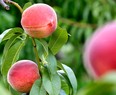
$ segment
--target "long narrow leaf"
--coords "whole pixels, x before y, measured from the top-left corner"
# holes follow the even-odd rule
[[[73,90],[73,95],[76,95],[77,91],[77,82],[76,77],[74,73],[71,68],[65,65],[66,64],[61,64],[59,61],[58,65],[60,69],[61,68],[66,74],[69,79],[70,82]]]
[[[42,78],[43,80],[43,84],[45,89],[49,94],[50,95],[59,95],[61,87],[61,83],[59,75],[57,73],[53,75],[50,76],[47,70],[46,69],[43,73],[43,78]]]
[[[49,47],[53,54],[55,55],[60,49],[67,41],[68,37],[68,34],[66,30],[59,27],[57,29],[53,34],[49,42]]]
[[[45,52],[44,55],[47,56],[48,54],[48,44],[45,40],[41,39],[39,39],[39,41],[43,47]]]
[[[13,35],[18,34],[22,34],[24,32],[22,28],[20,28],[16,27],[18,28],[13,28],[5,30],[0,36],[0,43],[3,41],[10,39]]]
[[[36,80],[32,87],[29,95],[46,95],[46,92],[43,86],[41,79],[37,79],[39,80]]]
[[[9,39],[5,45],[2,58],[2,62],[4,62],[4,60],[9,49],[13,44],[19,35],[15,35],[13,36]]]
[[[20,51],[24,45],[25,43],[25,41],[20,41],[15,44],[9,49],[7,54],[5,58],[3,64],[2,62],[2,66],[1,70],[3,75],[6,76],[9,69],[14,62],[18,59]]]
[[[46,59],[47,63],[48,61],[47,65],[48,69],[50,72],[50,74],[56,74],[57,70],[57,63],[56,59],[53,54],[49,52],[49,54]]]

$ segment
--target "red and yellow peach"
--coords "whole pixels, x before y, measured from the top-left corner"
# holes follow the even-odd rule
[[[11,87],[20,92],[25,92],[25,93],[29,92],[33,84],[36,80],[40,78],[39,72],[37,64],[32,61],[28,60],[21,60],[17,62],[12,65],[8,72],[7,76],[7,80],[8,82],[11,86]]]
[[[107,73],[111,72],[112,71],[116,71],[116,21],[112,21],[114,22],[111,22],[107,24],[96,30],[96,31],[87,41],[85,45],[84,56],[84,63],[85,67],[91,76],[95,78],[98,78],[102,76]]]
[[[52,7],[46,4],[40,3],[39,4],[35,4],[29,7],[23,12],[21,20],[21,24],[26,33],[32,37],[39,38],[44,38],[49,36],[56,30],[57,26],[57,17],[56,13]]]

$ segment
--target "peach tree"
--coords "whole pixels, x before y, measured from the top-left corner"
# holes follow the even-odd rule
[[[18,8],[22,15],[21,22],[22,27],[16,27],[5,30],[0,36],[0,43],[5,43],[4,49],[1,62],[1,71],[4,81],[12,94],[14,95],[18,95],[22,94],[31,95],[76,95],[77,91],[77,80],[71,68],[57,60],[55,56],[59,51],[62,46],[67,42],[68,38],[68,34],[66,30],[61,28],[62,27],[58,26],[57,19],[57,15],[53,8],[46,4],[41,3],[35,4],[32,5],[30,2],[26,3],[22,9],[19,5],[19,4],[13,1],[8,0],[2,1],[4,0],[0,0],[0,4],[8,10],[11,8],[5,3],[11,4],[15,6]],[[22,49],[27,43],[31,38],[31,40],[33,45],[33,49],[32,54],[34,51],[35,57],[35,62],[32,61],[27,59],[19,60],[20,58],[20,53]]]

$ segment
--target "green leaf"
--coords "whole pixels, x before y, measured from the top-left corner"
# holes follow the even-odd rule
[[[32,87],[29,95],[46,95],[46,92],[42,84],[42,83],[41,79],[37,79],[39,80],[36,80]]]
[[[116,89],[115,91],[116,87],[116,86],[113,85],[113,84],[105,82],[95,82],[93,83],[92,83],[82,88],[78,91],[77,95],[116,95]]]
[[[24,45],[25,43],[25,39],[24,41],[22,40],[20,41],[19,41],[11,47],[8,51],[4,60],[2,64],[2,66],[1,70],[3,75],[6,76],[9,69],[14,62],[16,62],[17,58],[18,59],[20,51]]]
[[[69,95],[69,87],[66,81],[64,80],[62,80],[61,83],[62,84],[61,87],[66,94]]]
[[[16,34],[22,34],[24,32],[22,28],[10,28],[12,29],[8,29],[3,32],[0,36],[0,44],[3,40],[4,41],[9,39]]]
[[[0,82],[0,94],[3,95],[13,95],[3,86]]]
[[[44,87],[46,91],[47,91],[49,95],[59,95],[61,87],[61,83],[59,75],[57,73],[53,75],[48,73],[48,70],[44,69],[43,74],[43,79],[42,77]]]
[[[39,39],[39,41],[43,47],[45,51],[45,54],[43,55],[47,56],[48,54],[48,45],[46,41],[42,39]]]
[[[29,2],[25,4],[23,8],[23,11],[27,8],[31,6],[32,4],[33,3]]]
[[[116,71],[111,71],[113,72],[110,72],[106,74],[103,76],[101,76],[103,77],[99,79],[99,81],[108,82],[113,84],[116,85],[116,80],[115,82],[116,78]]]
[[[59,95],[68,95],[70,94],[66,94],[64,90],[63,91],[61,88],[60,93]]]
[[[64,93],[65,91],[66,95],[69,95],[70,91],[70,88],[68,84],[71,82],[67,81],[66,77],[67,78],[66,76],[65,78],[66,75],[64,71],[63,70],[59,70],[57,71],[61,79],[61,89],[63,90]],[[61,91],[61,92],[62,92],[62,91]]]
[[[111,72],[109,73],[108,73],[97,80],[93,82],[92,82],[79,90],[77,94],[78,95],[116,95],[116,89],[115,91],[116,87],[116,80],[115,82],[116,78],[116,75],[115,77],[116,73],[116,72]]]
[[[73,90],[73,95],[76,95],[77,91],[77,80],[74,73],[71,68],[65,65],[66,64],[61,64],[59,61],[58,65],[60,69],[61,68],[66,74],[69,79],[70,82]]]
[[[2,62],[3,62],[9,49],[13,44],[16,40],[19,35],[15,35],[13,36],[9,39],[5,45],[3,53]]]
[[[46,66],[47,64],[48,69],[50,72],[50,74],[55,74],[57,70],[57,63],[56,59],[54,55],[51,55],[53,54],[49,52],[49,54],[46,59],[47,63]]]
[[[59,27],[58,27],[54,33],[53,33],[49,42],[49,47],[53,54],[55,55],[60,49],[67,41],[68,37],[68,34],[66,30]]]
[[[4,31],[0,36],[0,43],[1,43],[4,37],[11,29],[8,29]]]
[[[21,95],[21,93],[15,90],[10,86],[9,87],[10,92],[14,95]]]

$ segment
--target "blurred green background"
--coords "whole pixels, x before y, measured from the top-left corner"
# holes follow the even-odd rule
[[[116,1],[114,0],[13,0],[20,4],[23,7],[25,3],[29,2],[29,1],[33,3],[46,3],[52,6],[56,11],[58,15],[58,20],[59,24],[62,28],[66,28],[69,34],[69,39],[67,43],[63,46],[61,50],[56,56],[60,61],[69,66],[72,68],[77,78],[78,82],[78,89],[79,89],[92,81],[90,77],[88,75],[83,65],[83,62],[82,57],[84,44],[86,40],[92,33],[98,27],[109,21],[111,21],[115,19],[116,17]],[[11,10],[7,11],[1,6],[0,7],[0,34],[5,30],[9,28],[16,27],[21,27],[20,22],[21,15],[19,11],[15,6],[11,5],[10,4],[10,9]],[[27,42],[29,43],[26,45],[21,53],[21,59],[29,59],[33,60],[34,58],[34,54],[33,56],[31,42]],[[4,45],[5,44],[1,44],[0,47],[0,59],[2,54],[2,53]]]

